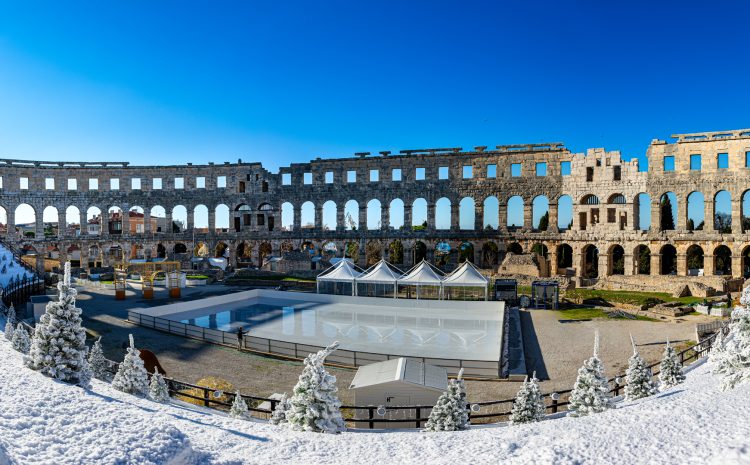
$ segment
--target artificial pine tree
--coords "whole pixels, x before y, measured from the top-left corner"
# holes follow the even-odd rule
[[[682,370],[682,365],[678,359],[676,351],[671,345],[668,339],[664,352],[662,360],[660,364],[660,371],[659,375],[660,383],[660,388],[662,391],[684,382],[685,376]]]
[[[89,353],[88,359],[88,363],[93,376],[99,380],[108,381],[110,376],[108,369],[108,364],[103,352],[100,341],[102,340],[100,336],[95,342]]]
[[[657,392],[656,388],[652,380],[652,372],[638,352],[634,339],[631,334],[631,343],[633,347],[633,354],[629,360],[629,365],[626,372],[625,398],[629,401],[635,400],[653,395]]]
[[[65,382],[77,384],[85,380],[81,376],[86,364],[85,330],[81,325],[81,310],[75,304],[76,290],[71,286],[70,269],[70,262],[65,262],[63,281],[58,283],[58,301],[48,303],[46,309],[35,329],[29,354],[25,363],[31,368],[40,371],[46,375]]]
[[[30,340],[27,332],[23,325],[24,324],[19,323],[13,333],[12,340],[12,345],[15,350],[24,354],[28,354],[30,346]]]
[[[272,413],[270,420],[271,424],[278,425],[287,422],[286,417],[287,412],[290,406],[288,395],[284,393],[278,404],[276,406]]]
[[[164,379],[162,375],[157,371],[155,371],[151,378],[149,389],[149,397],[153,400],[160,403],[168,403],[170,399],[168,388]]]
[[[240,394],[239,390],[235,392],[235,397],[230,410],[229,414],[232,418],[247,419],[249,416],[249,412],[248,407],[245,401]]]
[[[546,412],[545,407],[539,387],[537,379],[534,372],[530,380],[527,376],[515,399],[510,418],[510,424],[514,424],[527,423],[541,421],[544,417]]]
[[[568,408],[571,412],[571,416],[582,416],[594,413],[599,413],[604,411],[610,407],[609,392],[609,387],[599,355],[599,335],[597,331],[595,335],[595,339],[593,356],[584,362],[583,366],[578,370],[578,376],[570,396]]]
[[[448,386],[448,390],[443,393],[438,399],[430,414],[424,430],[433,432],[440,431],[453,431],[466,429],[469,423],[469,419],[464,382],[462,378],[463,369],[461,369],[456,380],[451,380]]]
[[[297,383],[289,400],[289,408],[286,412],[286,423],[294,430],[330,433],[337,433],[345,429],[345,425],[340,410],[341,403],[337,395],[336,377],[328,373],[324,366],[325,358],[338,348],[339,343],[335,342],[329,346],[315,354],[308,355],[304,362],[305,367]]]
[[[129,335],[130,345],[122,363],[120,363],[118,370],[112,382],[114,388],[127,393],[138,395],[143,395],[147,393],[149,385],[147,372],[144,366],[143,360],[140,357],[140,352],[135,348],[132,334]]]
[[[6,317],[5,336],[8,341],[12,341],[14,331],[16,323],[16,317],[15,310],[13,304],[6,310]]]
[[[711,361],[715,363],[714,372],[723,375],[720,388],[724,390],[732,389],[739,384],[750,381],[750,307],[750,285],[744,289],[740,301],[742,306],[737,306],[732,313],[729,334],[723,343],[724,349],[712,353]]]

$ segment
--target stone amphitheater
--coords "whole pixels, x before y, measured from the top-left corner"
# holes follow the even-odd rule
[[[488,270],[513,273],[513,260],[502,266],[507,254],[533,254],[539,276],[566,276],[583,284],[598,283],[616,288],[663,290],[667,286],[689,281],[725,289],[750,273],[750,208],[743,209],[750,183],[750,129],[671,135],[672,141],[654,139],[647,148],[648,170],[641,170],[637,160],[623,161],[619,152],[597,148],[574,154],[559,143],[462,148],[443,148],[355,154],[352,158],[318,159],[281,168],[276,174],[256,162],[168,166],[131,166],[126,162],[56,162],[0,159],[0,219],[5,219],[0,232],[19,253],[35,257],[38,271],[52,252],[59,260],[78,259],[81,267],[111,266],[123,258],[162,257],[189,262],[193,256],[225,256],[232,267],[261,266],[268,257],[299,256],[320,257],[349,256],[363,268],[383,257],[405,269],[424,258],[449,269],[465,258]],[[732,211],[719,214],[717,200],[725,196]],[[689,211],[701,211],[702,223],[689,218]]]

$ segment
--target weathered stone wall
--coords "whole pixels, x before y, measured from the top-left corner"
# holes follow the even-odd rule
[[[273,174],[256,163],[132,167],[125,163],[53,163],[0,159],[0,205],[7,214],[7,224],[15,224],[15,209],[24,202],[35,210],[34,238],[21,237],[12,226],[2,233],[12,244],[43,256],[48,250],[59,251],[63,261],[73,250],[107,265],[126,257],[188,258],[201,243],[211,255],[227,255],[233,266],[259,265],[263,258],[290,250],[314,249],[315,253],[352,256],[362,267],[384,256],[407,268],[423,257],[453,266],[464,256],[485,268],[496,268],[508,249],[526,253],[543,248],[553,275],[570,269],[580,276],[635,275],[646,270],[639,247],[649,248],[648,273],[688,275],[689,248],[703,252],[704,274],[747,275],[750,237],[743,228],[742,201],[750,185],[746,157],[750,150],[750,130],[724,132],[677,135],[674,144],[655,139],[648,148],[649,171],[640,171],[637,161],[624,162],[618,152],[593,149],[575,155],[559,144],[486,147],[465,151],[458,149],[430,149],[332,159],[319,159],[282,168]],[[88,210],[93,206],[105,213],[113,206],[126,211],[139,206],[145,215],[143,233],[112,234],[105,227],[100,235],[73,235],[61,225],[55,237],[45,237],[44,208],[54,206],[63,224],[68,207],[77,207],[79,221],[86,224]],[[714,196],[725,189],[732,196],[731,233],[713,230]],[[687,198],[694,190],[704,193],[706,227],[691,232],[687,220]],[[187,224],[178,231],[152,231],[151,213],[156,205],[165,209],[163,224],[171,226],[174,212],[182,206],[187,210]],[[677,198],[675,230],[664,230],[660,221],[660,198],[669,191]],[[532,228],[534,199],[548,200],[549,226],[544,232]],[[523,225],[509,227],[508,205],[517,196],[523,201]],[[378,229],[367,229],[368,203],[375,199],[381,204]],[[569,197],[573,210],[571,226],[558,228],[558,211]],[[450,221],[446,230],[437,225],[436,205],[450,203]],[[358,204],[352,218],[359,226],[352,230],[345,215],[345,205],[353,200]],[[208,212],[208,226],[196,227],[194,211],[205,207]],[[414,202],[427,204],[426,228],[415,215]],[[397,210],[403,202],[403,226],[388,214],[392,203]],[[690,170],[690,155],[701,155],[702,170]],[[229,225],[217,229],[217,215],[228,210]],[[302,225],[303,207],[315,214],[310,224]],[[675,171],[664,171],[664,157],[674,157]],[[639,209],[638,194],[647,194],[651,200]],[[650,218],[650,229],[639,229],[640,217]],[[727,153],[728,168],[720,168],[719,160]],[[451,246],[449,255],[441,254],[442,242]],[[90,179],[97,179],[98,189],[89,188]],[[563,175],[563,163],[570,165],[570,173]],[[324,221],[324,213],[336,219],[333,223]],[[111,179],[118,179],[120,187],[114,190]],[[154,179],[161,179],[161,189],[155,187]],[[443,166],[447,171],[446,179],[440,179]],[[368,205],[377,213],[375,202]],[[462,201],[470,207],[459,209]]]

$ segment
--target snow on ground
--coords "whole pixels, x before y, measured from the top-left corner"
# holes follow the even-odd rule
[[[11,278],[15,278],[19,277],[22,278],[25,276],[32,277],[33,275],[17,261],[14,258],[12,253],[0,243],[0,286],[6,287]]]
[[[564,418],[515,427],[487,426],[454,433],[390,432],[351,431],[338,435],[294,432],[259,421],[234,420],[222,414],[183,403],[164,405],[115,391],[107,384],[95,380],[91,391],[59,383],[23,367],[21,355],[11,349],[10,343],[0,336],[0,463],[29,464],[254,464],[285,463],[310,464],[511,463],[568,464],[591,463],[623,464],[750,463],[750,385],[739,386],[735,391],[719,392],[718,382],[705,364],[690,372],[685,383],[656,396],[633,403],[619,404],[617,409],[585,418]]]

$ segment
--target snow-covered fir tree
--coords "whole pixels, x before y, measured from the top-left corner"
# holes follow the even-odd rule
[[[35,328],[29,355],[26,359],[27,365],[31,368],[40,371],[46,375],[65,382],[78,384],[86,362],[85,330],[81,325],[81,309],[76,308],[76,290],[71,286],[70,267],[70,262],[65,262],[63,281],[58,282],[58,301],[47,303],[46,311]]]
[[[11,306],[6,309],[5,315],[6,321],[5,332],[5,336],[8,341],[12,341],[13,333],[15,329],[16,321],[16,311],[12,303]]]
[[[428,420],[425,425],[425,430],[433,432],[440,431],[453,431],[462,430],[468,427],[469,423],[469,417],[466,398],[465,384],[462,378],[463,373],[463,369],[460,369],[457,379],[449,381],[448,388],[438,399],[429,416]]]
[[[633,353],[629,360],[629,364],[626,373],[626,384],[624,390],[626,400],[630,401],[654,395],[657,392],[656,387],[652,379],[652,372],[638,352],[634,339],[631,334],[631,343],[633,347]]]
[[[676,352],[668,340],[660,364],[660,370],[659,377],[661,390],[665,390],[681,383],[685,381],[685,376],[682,370],[682,365],[680,362]]]
[[[28,354],[30,347],[30,339],[26,330],[23,324],[19,323],[16,328],[13,332],[12,341],[12,345],[15,350],[24,354]]]
[[[289,408],[289,399],[288,394],[284,393],[272,413],[270,420],[271,423],[275,425],[286,423],[286,413]]]
[[[149,386],[147,373],[143,361],[140,357],[140,352],[135,348],[132,333],[129,337],[130,343],[123,361],[119,366],[116,374],[113,379],[112,384],[114,388],[127,393],[138,395],[143,395],[147,393]]]
[[[599,335],[597,331],[595,335],[595,339],[593,356],[584,362],[583,366],[579,369],[577,378],[570,396],[568,408],[571,412],[571,416],[582,416],[594,413],[599,413],[604,411],[610,407],[609,387],[604,372],[603,365],[599,357]]]
[[[99,380],[108,381],[110,377],[110,373],[107,369],[109,365],[104,355],[101,345],[101,337],[99,337],[93,345],[89,353],[88,359],[88,363],[93,376]]]
[[[515,399],[509,420],[511,424],[517,424],[541,421],[544,417],[546,412],[544,403],[537,379],[534,372],[530,380],[527,375]]]
[[[336,377],[328,373],[324,366],[324,362],[327,356],[338,348],[339,343],[335,342],[329,346],[315,354],[308,355],[304,362],[304,368],[289,400],[289,408],[286,413],[286,423],[294,430],[330,433],[338,433],[346,428],[340,410],[341,403],[337,395]]]
[[[233,418],[248,419],[249,415],[249,410],[247,405],[245,401],[240,394],[239,389],[235,394],[235,395],[229,414]]]
[[[723,343],[723,350],[712,351],[711,361],[715,363],[714,372],[723,376],[719,387],[723,390],[733,389],[737,385],[750,381],[750,285],[743,290],[740,301],[742,305],[734,308],[729,325],[729,333]]]
[[[170,399],[169,391],[166,383],[162,375],[157,371],[155,371],[151,378],[150,382],[149,391],[149,397],[153,400],[160,403],[168,403]]]

